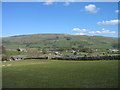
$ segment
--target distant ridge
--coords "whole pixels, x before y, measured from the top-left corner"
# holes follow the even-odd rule
[[[19,35],[7,36],[10,37],[16,37],[20,36],[33,35],[70,35],[70,34],[58,33],[43,33],[39,34],[29,34],[23,35]],[[4,36],[3,38],[5,38]]]
[[[30,34],[20,35],[16,35],[4,37],[0,37],[1,38],[16,37],[22,36],[26,36],[39,35],[70,35],[72,34],[59,33],[40,33],[36,34]],[[102,36],[98,35],[94,35],[89,37],[109,37],[107,36]],[[74,36],[90,36],[88,35],[71,35]],[[118,37],[112,37],[108,36],[111,38],[120,38]]]

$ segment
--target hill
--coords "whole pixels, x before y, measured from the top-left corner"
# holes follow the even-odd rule
[[[81,35],[77,35],[61,34],[34,34],[30,35],[23,35],[7,37],[2,38],[2,42],[5,47],[9,49],[14,49],[19,47],[24,48],[36,48],[40,47],[42,48],[44,47],[48,48],[46,47],[55,48],[78,48],[82,47],[89,48],[97,48],[106,49],[113,48],[117,48],[118,44],[118,38],[109,37],[99,36],[93,36]]]

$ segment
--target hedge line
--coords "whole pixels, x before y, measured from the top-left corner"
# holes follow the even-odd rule
[[[74,58],[64,57],[65,58],[57,57],[51,59],[58,60],[119,60],[120,58],[120,56],[98,56],[94,57],[78,57]]]
[[[75,57],[77,58],[73,57],[56,57],[50,59],[54,60],[119,60],[120,58],[120,56],[95,56],[97,57],[93,56],[95,57]],[[26,59],[48,59],[48,57],[40,57],[38,58],[23,58]]]

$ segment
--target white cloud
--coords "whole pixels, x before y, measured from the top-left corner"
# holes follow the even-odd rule
[[[67,0],[70,2],[75,2],[77,0]]]
[[[96,33],[101,34],[103,32],[99,31],[96,31]]]
[[[78,35],[84,35],[86,34],[82,32],[87,32],[87,30],[85,29],[73,28],[72,31],[74,31],[79,32],[75,34]]]
[[[115,10],[115,13],[120,13],[120,10]]]
[[[85,32],[88,30],[85,29],[73,28],[73,31]]]
[[[85,33],[76,33],[76,35],[85,35]]]
[[[64,2],[64,6],[66,6],[70,5],[71,2],[75,2],[77,0],[65,0],[67,1],[63,0],[66,2]]]
[[[64,5],[66,6],[70,5],[70,2],[65,2]]]
[[[118,33],[114,31],[113,31],[103,28],[100,30],[94,31],[90,31],[85,29],[73,28],[72,31],[76,31],[77,32],[76,35],[91,35],[89,34],[93,35],[97,34],[102,35],[107,35],[105,34],[110,35],[116,35]]]
[[[92,4],[88,4],[90,5],[85,6],[85,11],[87,11],[93,13],[97,13],[99,10],[100,9],[95,6],[97,5]]]
[[[109,20],[111,21],[107,21],[97,22],[97,24],[102,25],[112,25],[119,24],[120,22],[120,20]]]
[[[108,30],[108,29],[103,28],[101,31],[90,31],[87,33],[92,34],[113,34],[111,35],[117,34],[117,32]]]
[[[56,2],[58,1],[55,0],[44,0],[44,4],[42,5],[53,5],[55,1]],[[59,1],[60,2],[64,2],[64,6],[66,6],[70,5],[71,2],[75,2],[77,0],[69,0],[65,1]]]
[[[52,0],[46,0],[44,3],[44,5],[51,5],[55,2]]]
[[[90,31],[87,33],[91,34],[95,34],[95,32],[94,31]]]

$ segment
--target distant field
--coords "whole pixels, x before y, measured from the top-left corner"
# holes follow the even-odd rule
[[[114,88],[118,87],[118,62],[117,60],[113,60],[95,61],[74,61],[50,60],[22,60],[20,61],[11,61],[3,62],[3,65],[9,65],[3,67],[3,88]]]
[[[27,55],[29,53],[25,52],[13,51],[7,51],[5,52],[9,55]],[[64,55],[73,55],[73,53],[69,52],[61,51],[60,53]],[[87,55],[89,53],[83,52],[77,52],[77,55]],[[105,55],[120,55],[120,54],[109,53],[105,53]],[[103,51],[95,51],[97,52],[92,52],[95,53],[99,53]],[[52,53],[50,52],[46,52],[46,54]],[[41,55],[45,55],[43,54],[41,53]]]
[[[7,51],[5,52],[9,55],[26,55],[27,53],[28,52],[24,52],[12,51]]]

